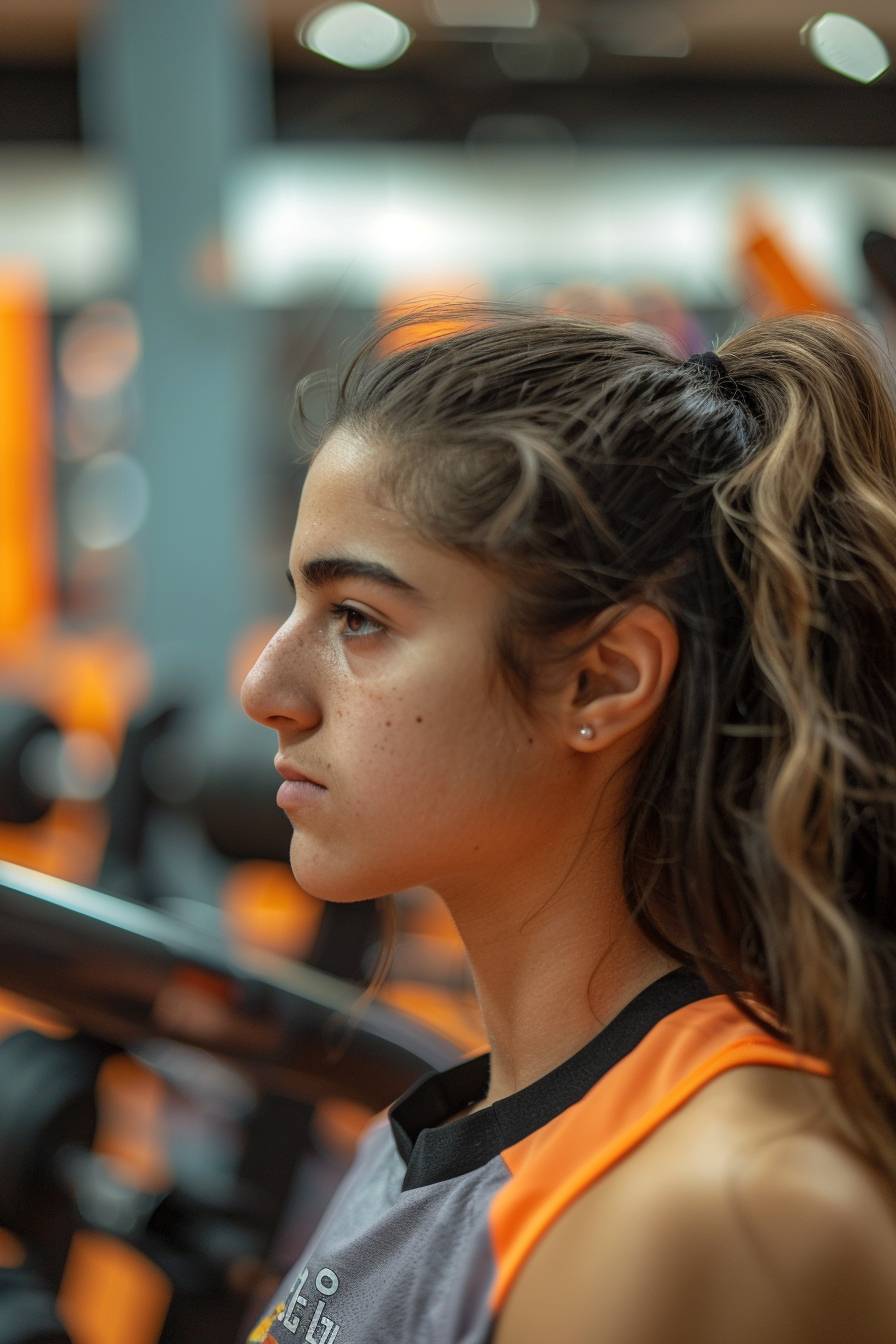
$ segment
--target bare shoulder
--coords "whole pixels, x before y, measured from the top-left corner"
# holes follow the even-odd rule
[[[826,1079],[804,1087],[791,1071],[752,1065],[729,1072],[706,1087],[614,1170],[578,1199],[535,1247],[508,1296],[494,1344],[533,1344],[555,1331],[572,1344],[754,1344],[759,1337],[767,1344],[892,1344],[896,1337],[896,1200],[885,1181],[843,1141],[844,1136],[824,1116]]]

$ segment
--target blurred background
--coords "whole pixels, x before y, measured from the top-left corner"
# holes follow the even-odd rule
[[[668,330],[686,357],[762,317],[824,309],[865,323],[892,356],[896,334],[896,12],[881,0],[816,14],[794,0],[755,0],[746,6],[697,0],[403,0],[387,6],[290,0],[0,0],[0,1072],[0,1344],[240,1341],[317,1222],[368,1123],[425,1072],[487,1049],[462,946],[442,903],[424,888],[397,893],[396,952],[387,978],[350,1044],[334,1052],[331,1035],[371,980],[380,944],[380,905],[327,909],[298,889],[287,862],[291,824],[275,804],[274,738],[240,712],[241,679],[293,603],[284,573],[302,478],[289,424],[296,382],[328,366],[373,317],[430,296],[505,299]]]

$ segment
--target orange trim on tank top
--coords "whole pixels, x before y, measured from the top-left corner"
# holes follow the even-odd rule
[[[625,1057],[579,1101],[544,1128],[501,1154],[514,1175],[493,1201],[490,1221],[497,1272],[490,1299],[491,1312],[498,1313],[518,1272],[536,1243],[579,1195],[636,1146],[712,1078],[733,1067],[756,1064],[803,1069],[811,1073],[830,1076],[833,1071],[827,1061],[794,1051],[773,1037],[755,1033],[755,1027],[722,995],[684,1006],[662,1020],[629,1055]],[[682,1028],[708,1026],[720,1037],[737,1035],[681,1074],[675,1067],[675,1055],[698,1055],[711,1041],[690,1041]],[[583,1107],[594,1113],[594,1125],[589,1124],[587,1151],[575,1152],[583,1146]],[[657,1097],[635,1118],[630,1114],[647,1092]],[[663,1040],[670,1027],[680,1033],[679,1042]],[[678,1080],[663,1080],[669,1073],[679,1072]]]

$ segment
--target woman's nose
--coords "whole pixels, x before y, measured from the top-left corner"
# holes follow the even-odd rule
[[[240,702],[243,710],[249,717],[265,726],[275,728],[286,719],[305,727],[315,722],[317,716],[308,688],[303,685],[299,667],[300,660],[285,647],[282,631],[278,631],[269,641],[244,679],[240,693]]]
[[[271,708],[273,701],[273,692],[268,653],[270,642],[262,651],[245,677],[240,692],[240,701],[243,711],[251,718],[265,725],[271,715]]]

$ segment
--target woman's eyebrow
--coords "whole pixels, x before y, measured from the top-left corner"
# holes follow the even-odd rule
[[[375,582],[394,588],[406,596],[425,602],[424,596],[421,591],[379,562],[344,556],[331,556],[312,559],[302,565],[300,573],[305,586],[315,590],[330,582],[348,578],[357,578]],[[295,586],[291,573],[287,569],[286,578],[295,591]]]

